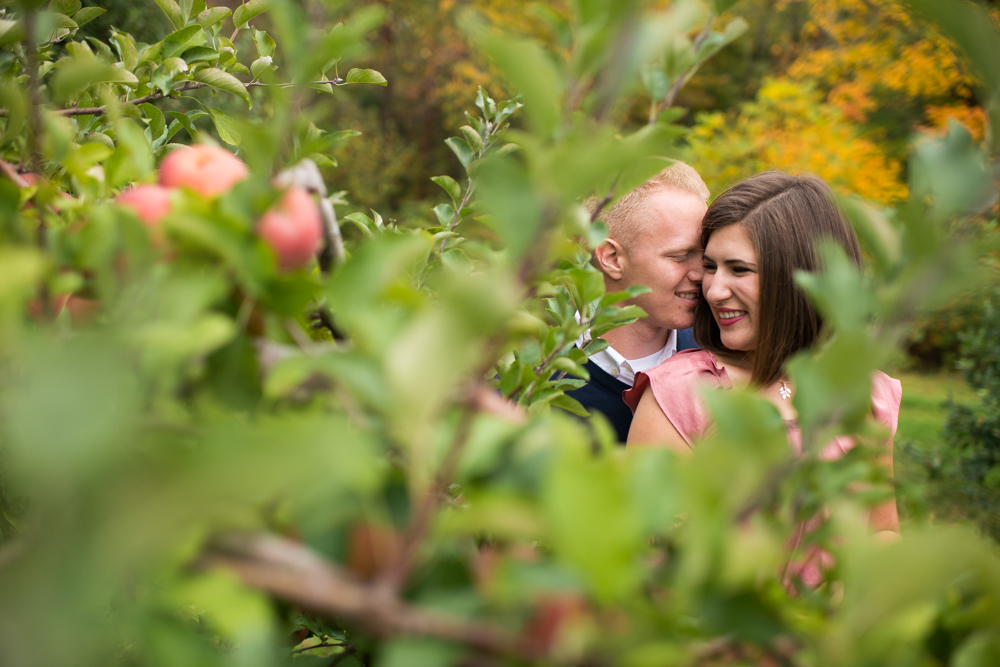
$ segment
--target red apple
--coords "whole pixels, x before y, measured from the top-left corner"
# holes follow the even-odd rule
[[[275,206],[267,211],[258,222],[257,233],[274,252],[277,257],[279,269],[285,271],[299,268],[309,263],[319,249],[322,241],[323,231],[321,215],[316,203],[305,189],[295,186],[289,188]]]
[[[96,315],[100,305],[99,301],[66,294],[48,298],[50,316],[58,316],[64,309],[68,312],[74,325],[86,324],[92,321]],[[35,321],[40,322],[44,319],[44,311],[41,300],[36,298],[29,301],[26,306],[29,314]]]
[[[151,230],[158,229],[160,222],[169,212],[171,208],[170,190],[160,185],[137,185],[121,193],[117,198],[117,203],[124,205],[132,209],[143,223]]]
[[[207,145],[197,145],[192,147],[175,149],[166,156],[160,165],[160,184],[167,187],[186,187],[206,197],[215,197],[229,190],[238,182],[246,178],[249,172],[245,163],[230,152],[217,146]]]

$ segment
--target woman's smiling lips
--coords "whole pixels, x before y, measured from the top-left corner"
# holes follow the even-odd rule
[[[748,313],[744,310],[731,309],[727,308],[716,308],[715,310],[717,315],[716,319],[720,327],[725,327],[730,326],[740,321],[746,317]]]

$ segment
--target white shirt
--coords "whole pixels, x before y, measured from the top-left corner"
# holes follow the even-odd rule
[[[636,373],[648,371],[674,355],[677,350],[677,331],[672,329],[664,347],[655,353],[638,359],[628,360],[610,346],[599,352],[589,357],[596,365],[619,381],[629,386],[633,386]]]

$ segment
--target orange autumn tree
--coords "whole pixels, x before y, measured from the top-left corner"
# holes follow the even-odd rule
[[[894,0],[771,0],[757,10],[779,12],[794,9],[805,20],[788,22],[790,34],[773,54],[779,64],[778,72],[763,82],[754,99],[729,110],[698,114],[689,157],[706,175],[714,192],[761,169],[774,168],[818,173],[842,191],[852,191],[878,203],[891,204],[906,196],[904,163],[907,143],[915,130],[933,128],[943,131],[950,119],[961,122],[978,141],[983,135],[985,118],[973,92],[975,82],[949,42]],[[747,11],[747,4],[763,5],[765,0],[747,0],[740,8]]]
[[[863,132],[836,106],[823,101],[822,93],[810,82],[796,82],[786,77],[768,80],[759,91],[757,99],[741,105],[735,113],[720,112],[700,114],[690,140],[687,158],[702,174],[713,193],[719,194],[730,185],[759,171],[776,168],[794,172],[807,171],[820,175],[841,192],[854,192],[873,201],[889,203],[905,198],[907,190],[902,181],[902,165],[900,160],[889,157],[879,144],[863,136]]]

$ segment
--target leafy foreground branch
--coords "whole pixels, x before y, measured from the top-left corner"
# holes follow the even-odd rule
[[[222,567],[237,574],[244,583],[292,603],[308,611],[332,620],[361,624],[368,631],[380,637],[403,635],[428,636],[456,642],[490,654],[511,657],[530,662],[542,657],[517,637],[489,624],[471,622],[453,615],[412,606],[401,600],[392,586],[381,580],[368,584],[359,583],[352,576],[300,544],[267,535],[231,535],[216,537],[194,565],[198,568]]]

